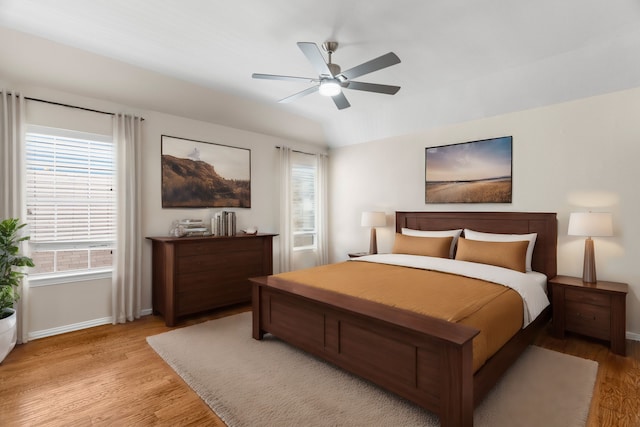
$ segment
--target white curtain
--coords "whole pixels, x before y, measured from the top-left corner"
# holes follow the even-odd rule
[[[141,182],[140,178],[141,166],[142,118],[118,114],[114,118],[114,137],[116,142],[118,175],[117,180],[117,234],[114,261],[112,300],[113,323],[123,323],[139,318],[141,314],[141,295],[142,241],[141,234],[142,230],[141,221]]]
[[[290,197],[291,187],[291,150],[287,147],[279,147],[279,152],[280,190],[279,192],[280,204],[279,256],[280,262],[280,272],[286,272],[291,270],[292,258],[292,246],[291,209]]]
[[[280,230],[279,234],[280,266],[280,272],[286,272],[298,267],[294,266],[293,256],[292,195],[292,171],[292,150],[286,147],[279,147],[280,187]],[[328,246],[328,210],[327,203],[328,173],[328,156],[324,154],[314,154],[316,169],[316,195],[317,247],[315,251],[315,266],[329,263]]]
[[[317,255],[317,259],[318,265],[323,265],[329,263],[328,238],[328,165],[329,159],[327,155],[321,154],[317,154],[317,178],[318,182],[317,189],[317,203],[318,231],[317,240],[318,244]]]
[[[19,218],[22,222],[26,215],[25,208],[23,204],[24,184],[24,146],[23,142],[25,125],[24,117],[25,113],[25,100],[20,94],[7,91],[0,91],[0,219],[13,218]],[[17,304],[17,343],[24,343],[28,342],[28,330],[27,326],[28,312],[28,280],[24,280],[20,290],[20,298]],[[23,243],[22,248],[22,253],[28,253],[28,246]]]

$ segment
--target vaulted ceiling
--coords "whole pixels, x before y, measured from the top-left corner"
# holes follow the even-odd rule
[[[417,132],[426,129],[640,86],[640,2],[636,0],[431,0],[427,1],[409,0],[239,0],[235,1],[179,0],[149,1],[139,0],[0,0],[0,55],[0,77],[27,81],[63,90],[241,128],[333,146],[340,146]],[[251,79],[253,72],[317,78],[316,72],[295,44],[300,41],[319,43],[330,40],[340,42],[332,61],[347,69],[391,51],[398,55],[402,63],[361,77],[359,81],[402,86],[394,96],[345,90],[352,107],[339,111],[331,100],[315,93],[284,105],[276,101],[312,85],[305,83]],[[98,75],[84,88],[80,83],[88,71]],[[39,53],[59,49],[45,61],[32,58]],[[89,63],[101,63],[97,69],[87,69]],[[171,102],[158,94],[165,92],[173,97]],[[108,84],[117,75],[120,85]]]

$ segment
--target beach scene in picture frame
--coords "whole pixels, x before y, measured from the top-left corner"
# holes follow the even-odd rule
[[[425,203],[512,203],[512,136],[505,136],[496,138],[425,148]]]
[[[228,207],[251,208],[251,151],[247,149],[228,146],[219,144],[161,135],[162,192],[162,208],[195,208]]]

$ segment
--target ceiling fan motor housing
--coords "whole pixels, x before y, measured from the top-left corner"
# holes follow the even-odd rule
[[[332,41],[327,41],[322,44],[322,48],[327,52],[331,54],[335,52],[337,50],[338,46],[338,42]]]
[[[327,65],[331,73],[334,77],[340,74],[341,72],[341,67],[338,65],[334,63],[328,63]]]

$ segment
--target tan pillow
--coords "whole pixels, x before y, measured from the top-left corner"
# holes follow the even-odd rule
[[[449,258],[450,249],[453,238],[452,236],[446,237],[421,237],[409,236],[398,233],[396,233],[395,242],[391,253],[398,254],[403,254],[418,255],[445,258]]]
[[[526,255],[529,241],[501,242],[471,240],[463,238],[459,238],[455,259],[498,266],[522,272],[526,272]]]

